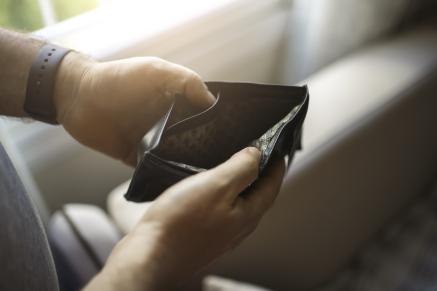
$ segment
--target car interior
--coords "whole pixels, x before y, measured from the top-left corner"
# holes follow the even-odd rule
[[[268,1],[228,0],[213,4],[190,0],[182,12],[183,17],[172,16],[154,24],[151,20],[133,21],[128,8],[118,9],[120,23],[105,23],[115,13],[108,7],[101,7],[34,31],[38,35],[82,51],[100,60],[153,55],[192,68],[208,81],[225,81],[308,86],[310,100],[301,138],[302,150],[297,152],[283,182],[280,194],[253,234],[240,245],[212,264],[204,273],[256,285],[243,290],[342,290],[337,283],[392,225],[399,224],[417,204],[437,189],[437,4],[431,0],[324,0],[276,0]],[[0,138],[42,218],[54,256],[62,290],[79,290],[101,269],[115,244],[134,227],[151,202],[135,203],[124,198],[135,169],[78,144],[60,127],[34,122],[2,119],[0,127]],[[93,39],[93,34],[118,25],[123,28],[110,36]],[[378,285],[357,290],[390,290]],[[153,5],[146,1],[141,6]]]

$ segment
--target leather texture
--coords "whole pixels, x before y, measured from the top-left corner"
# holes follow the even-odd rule
[[[125,197],[131,201],[140,202],[153,200],[169,187],[182,179],[210,168],[214,167],[228,159],[232,154],[249,145],[259,148],[262,154],[260,164],[260,176],[272,159],[289,155],[289,162],[291,162],[295,150],[300,149],[301,131],[308,107],[309,96],[307,87],[271,85],[247,83],[207,82],[208,89],[216,96],[216,102],[206,110],[202,111],[194,107],[182,96],[178,96],[169,110],[144,137],[139,152],[139,162]]]

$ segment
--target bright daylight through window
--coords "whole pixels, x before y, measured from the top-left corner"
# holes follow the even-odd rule
[[[93,9],[104,3],[110,1],[100,0],[25,0],[0,0],[0,26],[14,29],[22,31],[33,31],[49,25],[72,17]]]

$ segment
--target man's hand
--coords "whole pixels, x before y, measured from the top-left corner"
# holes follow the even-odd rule
[[[182,94],[194,104],[202,108],[206,108],[214,102],[214,98],[207,89],[202,80],[196,73],[184,67],[153,57],[141,57],[101,63],[93,61],[75,52],[71,52],[63,60],[58,70],[55,88],[55,103],[57,110],[57,119],[71,135],[81,143],[132,165],[136,162],[137,147],[143,136],[168,109],[176,93]]]
[[[263,215],[272,204],[279,190],[285,169],[283,161],[279,161],[269,168],[265,176],[258,180],[250,192],[242,198],[239,194],[257,178],[260,154],[256,148],[246,148],[215,168],[190,177],[178,183],[167,190],[152,204],[134,230],[129,234],[115,247],[104,269],[90,284],[86,290],[177,290],[178,285],[182,283],[222,254],[235,246],[254,230]]]

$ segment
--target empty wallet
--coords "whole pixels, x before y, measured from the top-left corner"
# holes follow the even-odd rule
[[[276,158],[288,156],[288,165],[290,165],[295,151],[301,148],[301,140],[302,126],[308,109],[309,95],[307,86],[302,87],[245,83],[217,82],[206,82],[207,86],[210,92],[216,96],[216,101],[211,107],[200,112],[198,108],[193,106],[182,96],[177,96],[169,111],[148,131],[142,140],[139,152],[138,164],[125,197],[128,200],[137,202],[150,201],[156,198],[166,189],[177,182],[189,176],[214,167],[223,162],[239,150],[249,146],[256,146],[261,152],[259,168],[260,177],[270,162]]]

